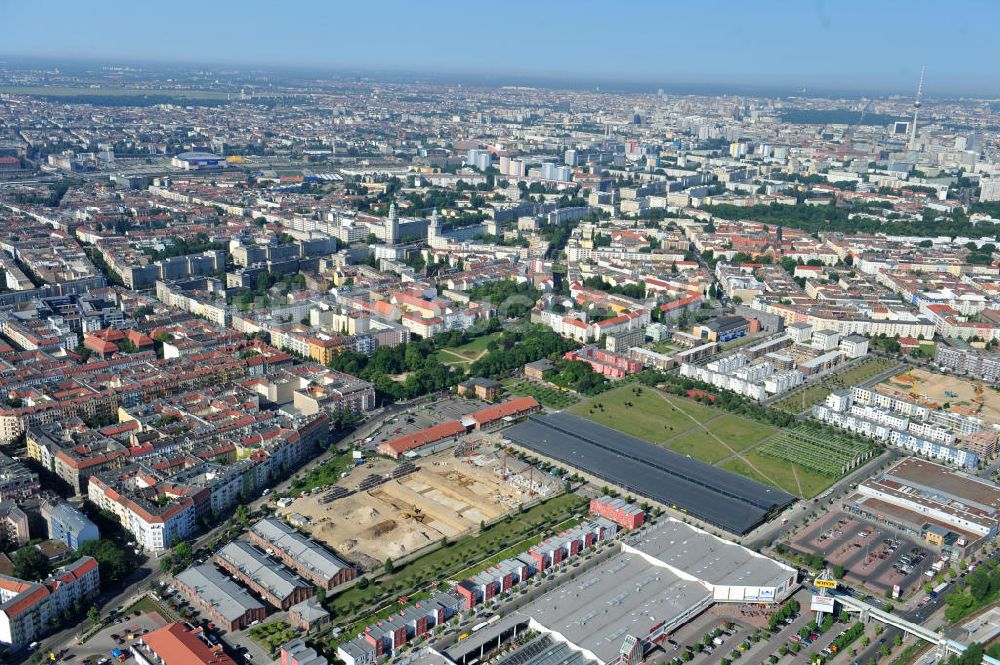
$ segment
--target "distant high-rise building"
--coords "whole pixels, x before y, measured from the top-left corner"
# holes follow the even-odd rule
[[[466,160],[466,164],[474,167],[480,170],[484,171],[490,167],[492,163],[492,156],[490,152],[486,150],[470,149],[467,153]]]
[[[578,152],[574,149],[569,149],[565,151],[564,158],[564,164],[571,166],[578,166]]]
[[[572,181],[572,169],[567,166],[561,166],[550,162],[542,163],[541,174],[542,179],[566,182]]]
[[[386,223],[385,240],[386,244],[396,244],[399,239],[399,219],[395,203],[394,201],[390,206]]]

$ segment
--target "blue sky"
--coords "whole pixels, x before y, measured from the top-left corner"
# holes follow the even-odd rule
[[[120,1],[0,0],[0,57],[33,56],[56,60],[143,61],[363,70],[403,70],[449,76],[487,75],[497,84],[520,77],[542,77],[557,82],[641,82],[670,91],[671,86],[759,87],[913,94],[921,65],[926,63],[928,95],[960,93],[1000,98],[1000,42],[994,34],[1000,22],[1000,2],[985,0],[779,0],[593,1],[507,0],[503,2],[409,0],[264,2],[216,0]]]

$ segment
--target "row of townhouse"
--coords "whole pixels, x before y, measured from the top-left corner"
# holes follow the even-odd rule
[[[338,655],[345,665],[365,665],[396,654],[406,645],[415,639],[428,634],[435,627],[443,624],[459,612],[461,600],[456,596],[448,593],[440,593],[433,597],[408,606],[399,612],[366,627],[360,636],[342,643],[338,647]]]
[[[919,422],[915,432],[910,430],[911,423],[908,418],[877,407],[852,405],[840,411],[837,401],[828,399],[826,403],[815,405],[812,410],[812,416],[820,421],[868,438],[885,442],[891,445],[966,468],[975,469],[979,463],[979,455],[969,450],[927,439],[918,435],[930,430],[931,426]]]
[[[528,578],[537,573],[541,573],[576,556],[591,546],[614,537],[618,531],[618,526],[612,521],[604,517],[599,517],[590,522],[578,525],[545,540],[518,556],[502,561],[470,578],[460,581],[454,589],[462,598],[464,608],[468,609],[497,597],[526,582]]]
[[[0,575],[0,643],[15,649],[25,646],[36,640],[60,621],[64,612],[83,609],[88,601],[99,594],[99,565],[93,557],[85,556],[74,562],[56,570],[41,582],[27,581],[5,575]]]
[[[930,416],[930,409],[925,406],[876,391],[856,386],[851,388],[849,392],[839,391],[834,394],[832,407],[842,410],[847,407],[840,407],[845,401],[849,401],[848,406],[855,403],[867,406],[873,406],[906,416],[906,417],[924,421]]]

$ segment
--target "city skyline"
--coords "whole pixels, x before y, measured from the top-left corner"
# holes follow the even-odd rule
[[[70,3],[56,2],[41,6],[2,2],[0,12],[9,18],[0,28],[0,60],[41,59],[66,66],[89,62],[132,64],[143,63],[249,67],[324,75],[368,74],[393,79],[552,87],[583,87],[713,94],[912,94],[924,63],[928,67],[926,95],[1000,97],[1000,77],[987,67],[1000,57],[1000,48],[987,32],[1000,10],[990,3],[965,2],[947,34],[932,14],[935,3],[793,3],[774,1],[748,7],[728,2],[713,2],[711,7],[636,3],[613,9],[589,1],[567,6],[509,3],[503,12],[475,10],[456,2],[437,3],[433,12],[417,12],[403,3],[387,3],[386,19],[374,26],[366,7],[354,5],[315,6],[302,13],[276,13],[259,3],[245,3],[238,14],[223,6],[176,3],[174,12],[164,16],[145,6],[113,3],[99,14],[86,14]],[[48,39],[40,42],[25,27],[45,22]],[[352,25],[367,26],[360,30],[344,29]]]

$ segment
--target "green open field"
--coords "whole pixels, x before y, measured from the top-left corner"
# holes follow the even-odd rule
[[[439,362],[446,365],[469,365],[484,355],[489,344],[498,337],[500,333],[498,332],[478,337],[463,345],[455,347],[446,347],[435,352],[433,357]]]
[[[774,434],[777,430],[773,427],[734,415],[726,414],[712,421],[709,427],[714,434],[728,443],[737,450],[747,449],[751,445],[757,443]]]
[[[797,460],[793,453],[809,443],[770,426],[732,414],[711,406],[673,395],[667,395],[652,388],[628,385],[602,394],[569,408],[568,412],[645,440],[656,443],[676,452],[780,488],[793,494],[807,498],[814,496],[830,485],[839,475],[829,475],[833,467],[827,468],[827,460],[838,469],[847,465],[846,458],[855,453],[850,444],[830,443],[836,447],[828,460],[810,448],[802,454],[809,453],[809,459]]]
[[[666,395],[652,388],[630,385],[604,393],[570,408],[569,412],[642,439],[662,445],[674,451],[710,463],[715,463],[774,434],[776,429],[682,397]]]
[[[794,495],[809,498],[817,495],[833,483],[834,479],[804,468],[801,465],[761,454],[756,449],[742,454],[745,459],[734,457],[720,464],[720,467],[769,485],[774,485]],[[747,463],[748,462],[774,482],[770,482]]]
[[[812,384],[791,394],[775,403],[774,407],[779,410],[789,413],[796,414],[800,413],[810,408],[814,405],[823,402],[834,389],[822,384]]]
[[[719,410],[678,397],[670,397],[668,402],[661,393],[653,389],[629,385],[606,392],[572,407],[568,412],[654,443],[662,443],[672,437],[687,431],[722,414]]]
[[[694,428],[687,432],[669,440],[663,445],[676,452],[713,464],[731,455],[731,451],[702,429]]]
[[[546,407],[559,410],[564,409],[577,403],[579,399],[575,394],[544,385],[522,378],[510,378],[502,382],[503,388],[512,395],[519,396],[530,396]]]
[[[873,357],[858,365],[842,372],[835,373],[834,375],[839,381],[843,383],[844,387],[856,385],[864,382],[883,372],[885,372],[898,365],[897,361],[889,359]]]
[[[774,407],[785,412],[797,414],[825,400],[827,396],[835,390],[861,384],[878,375],[889,370],[899,363],[893,360],[872,357],[849,369],[834,373],[822,379],[819,383],[811,384],[790,394],[774,404]]]
[[[562,494],[521,512],[516,512],[478,535],[466,537],[417,558],[403,565],[392,574],[364,587],[356,585],[328,600],[326,604],[335,617],[351,617],[359,611],[369,612],[373,605],[427,588],[432,582],[449,578],[462,571],[494,556],[506,549],[527,539],[553,530],[586,506],[587,500],[575,494]]]
[[[300,481],[293,480],[290,494],[295,494],[307,492],[317,487],[335,484],[340,477],[341,472],[350,470],[355,463],[350,452],[346,452],[337,455],[320,465],[311,468],[303,474],[296,474],[296,478],[301,475]]]

